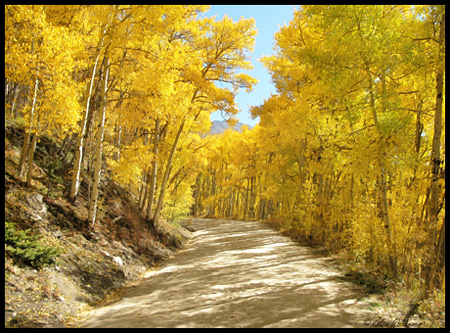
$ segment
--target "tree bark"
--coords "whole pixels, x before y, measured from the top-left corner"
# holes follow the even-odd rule
[[[30,139],[33,126],[34,116],[35,116],[36,104],[39,87],[39,81],[37,77],[36,77],[35,81],[34,92],[31,110],[30,112],[29,129],[26,133],[25,135],[21,153],[21,155],[18,167],[19,172],[19,176],[20,178],[24,175],[26,158],[27,158],[28,154],[28,150],[30,147]]]
[[[117,152],[114,153],[114,155],[116,159],[116,161],[120,161],[121,147],[122,141],[121,143],[122,133],[122,127],[123,126],[119,125],[119,118],[116,123],[116,129],[115,127],[116,133],[115,144],[117,148]]]
[[[177,146],[180,137],[184,127],[185,123],[185,119],[184,118],[178,130],[173,144],[172,145],[166,165],[161,185],[160,193],[153,217],[153,219],[155,226],[159,226],[159,220],[164,198],[165,191],[171,168],[173,159]]]
[[[84,146],[85,144],[85,140],[88,124],[90,105],[97,67],[100,56],[100,50],[103,45],[104,36],[101,41],[91,74],[90,83],[87,89],[86,100],[86,106],[81,125],[81,130],[78,136],[77,141],[75,155],[75,160],[73,168],[71,188],[70,195],[70,199],[74,202],[78,194],[80,182],[80,177]]]
[[[433,288],[433,281],[435,273],[435,262],[439,260],[436,257],[440,250],[436,244],[436,236],[438,224],[439,202],[440,190],[439,186],[440,168],[441,163],[440,154],[440,145],[442,129],[443,86],[444,69],[444,59],[445,27],[445,14],[442,14],[440,23],[439,54],[438,65],[436,77],[436,103],[434,123],[434,128],[430,166],[431,181],[429,191],[430,195],[427,206],[428,218],[427,222],[428,238],[431,248],[429,261],[426,265],[425,286],[426,290]]]
[[[439,187],[438,183],[441,160],[440,159],[440,146],[442,127],[442,117],[443,95],[443,85],[444,67],[443,60],[440,56],[436,79],[436,106],[434,122],[434,128],[430,166],[431,181],[430,188],[430,197],[428,203],[428,225],[431,243],[435,245],[436,239],[437,217],[439,202]],[[445,36],[445,19],[443,14],[441,19],[440,36],[440,44],[443,44]]]
[[[396,271],[396,266],[395,245],[392,240],[390,219],[388,206],[387,189],[386,180],[385,153],[383,150],[383,142],[384,136],[379,122],[375,104],[375,97],[373,85],[373,81],[368,63],[366,63],[366,69],[368,77],[369,89],[369,99],[370,107],[374,124],[377,130],[377,156],[376,156],[379,169],[377,179],[379,191],[379,202],[380,216],[383,222],[385,233],[386,241],[388,245],[388,258],[390,269],[394,274]],[[383,95],[382,107],[384,108],[384,100],[385,96]]]
[[[26,183],[28,187],[31,185],[32,174],[32,170],[33,158],[36,146],[38,134],[36,133],[34,133],[32,141],[30,146],[28,150],[28,155],[27,160],[28,158],[27,174],[27,178]]]
[[[158,162],[157,157],[158,159],[159,148],[160,132],[159,128],[160,124],[160,119],[156,117],[155,122],[154,137],[153,148],[154,158],[152,162],[152,171],[150,181],[150,189],[148,197],[147,215],[146,216],[149,220],[153,212],[153,204],[156,187],[157,174]]]
[[[243,220],[246,220],[248,218],[249,206],[249,199],[250,185],[250,181],[248,177],[247,180],[247,186],[245,190],[246,190],[245,201],[244,212],[243,216]]]
[[[98,123],[96,137],[96,143],[94,154],[94,166],[93,164],[94,172],[94,178],[92,191],[90,199],[89,211],[88,216],[88,221],[92,223],[92,227],[94,227],[96,219],[97,213],[97,209],[99,190],[99,183],[101,175],[102,163],[103,142],[104,136],[104,129],[106,108],[107,96],[107,91],[109,71],[109,62],[106,57],[104,60],[104,73],[102,94],[102,98]]]
[[[186,118],[183,119],[177,133],[173,144],[172,145],[166,165],[161,185],[160,193],[153,217],[153,222],[156,227],[158,227],[160,215],[161,213],[164,197],[166,187],[169,176],[171,170],[173,158],[182,132],[186,122]],[[194,103],[195,100],[200,89],[197,89],[193,94],[190,103]],[[192,106],[188,109],[188,114],[192,110]]]
[[[415,150],[418,156],[420,155],[421,137],[424,125],[421,123],[422,106],[422,102],[420,102],[418,108],[416,118],[416,123],[415,142]]]
[[[439,233],[439,237],[437,245],[435,251],[435,260],[432,271],[433,273],[432,285],[434,288],[441,289],[442,287],[445,269],[445,217],[444,217],[442,226]]]
[[[200,198],[199,200],[201,189],[201,176],[199,173],[196,178],[196,181],[194,187],[194,194],[193,192],[194,199],[194,203],[192,209],[192,216],[197,216],[198,214],[198,210],[199,204]]]
[[[11,103],[11,116],[15,118],[16,117],[15,108],[18,96],[20,89],[20,87],[17,83],[14,88],[14,91]]]
[[[138,203],[140,210],[144,210],[146,198],[147,198],[147,194],[148,190],[147,190],[149,182],[149,178],[150,170],[144,170],[142,173],[141,189],[140,190],[139,199]]]

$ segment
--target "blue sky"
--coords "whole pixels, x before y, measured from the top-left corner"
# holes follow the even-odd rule
[[[248,111],[251,106],[262,104],[264,99],[269,97],[271,93],[275,93],[275,89],[271,82],[271,77],[262,64],[257,60],[264,55],[268,55],[273,53],[274,42],[273,36],[285,23],[288,24],[293,15],[293,5],[212,5],[209,11],[203,14],[209,18],[217,14],[216,20],[221,20],[225,13],[235,21],[237,21],[243,16],[245,18],[254,18],[258,34],[256,37],[256,43],[251,60],[255,69],[246,72],[259,80],[259,83],[256,85],[251,93],[246,93],[244,89],[236,96],[237,107],[242,110],[237,116],[240,122],[253,126],[259,122],[259,118],[252,120]],[[211,120],[224,120],[219,112],[214,112],[211,116]]]

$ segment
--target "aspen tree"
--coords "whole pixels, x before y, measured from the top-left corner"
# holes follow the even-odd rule
[[[30,123],[29,128],[25,135],[24,142],[22,148],[21,155],[18,168],[19,172],[19,177],[22,177],[24,173],[25,169],[25,165],[26,159],[29,154],[28,151],[32,147],[29,147],[30,143],[30,137],[32,132],[35,115],[36,104],[39,88],[39,82],[38,78],[36,78],[34,88],[34,92],[30,113]],[[27,172],[31,173],[30,171]]]
[[[205,186],[196,185],[195,212],[218,216],[229,214],[231,192],[234,187],[238,192],[235,208],[239,207],[239,216],[245,218],[269,216],[280,224],[281,229],[296,237],[322,244],[335,250],[345,249],[356,261],[393,278],[400,278],[416,288],[420,270],[427,281],[419,281],[427,290],[440,285],[444,274],[445,225],[441,218],[446,215],[442,188],[445,180],[440,175],[445,166],[439,137],[444,135],[445,118],[442,114],[445,89],[444,46],[443,7],[430,6],[304,6],[294,12],[293,19],[275,35],[275,54],[262,59],[278,91],[261,105],[252,109],[253,115],[260,117],[260,124],[253,129],[255,145],[250,144],[246,133],[238,134],[234,150],[227,147],[226,134],[207,148],[208,164],[200,174]],[[233,177],[226,175],[232,169]]]
[[[79,88],[72,75],[76,66],[80,66],[77,57],[82,45],[76,32],[63,25],[55,25],[47,19],[44,7],[35,5],[7,5],[6,9],[5,26],[5,73],[8,79],[30,86],[30,93],[29,104],[21,110],[27,123],[27,127],[19,163],[19,174],[23,176],[25,169],[25,163],[27,163],[27,184],[31,185],[34,150],[40,136],[44,134],[53,134],[62,135],[73,131],[79,116],[78,92]],[[72,93],[64,96],[68,91]]]
[[[98,116],[94,150],[93,175],[93,181],[92,190],[89,202],[88,221],[92,224],[92,228],[96,222],[99,191],[99,185],[103,162],[103,146],[105,122],[107,103],[108,81],[110,69],[109,60],[105,55],[103,62],[103,70],[102,68],[103,75],[102,82],[101,103]]]
[[[226,16],[222,21],[215,22],[211,19],[204,19],[200,24],[198,35],[194,36],[192,48],[195,56],[198,57],[196,62],[185,69],[183,77],[186,83],[192,82],[194,90],[190,99],[188,109],[182,117],[168,156],[164,171],[159,195],[153,218],[154,224],[158,225],[173,159],[179,141],[189,117],[196,117],[203,110],[197,105],[211,105],[213,109],[221,109],[232,114],[236,113],[234,106],[234,93],[240,86],[250,90],[255,81],[252,77],[234,72],[240,68],[250,68],[251,64],[247,59],[246,50],[251,50],[253,46],[255,33],[253,20],[242,20],[234,22]],[[226,82],[232,85],[233,91],[226,88],[218,88],[214,82]]]
[[[434,121],[434,127],[430,164],[431,181],[429,190],[430,194],[428,204],[428,216],[427,225],[429,236],[429,241],[432,251],[430,254],[431,258],[428,261],[430,262],[426,268],[426,277],[425,286],[426,290],[430,290],[435,282],[434,277],[437,268],[443,261],[441,250],[445,243],[445,232],[441,232],[438,243],[436,240],[438,224],[439,195],[440,189],[439,181],[441,170],[441,149],[442,119],[442,111],[444,95],[444,54],[445,32],[445,13],[441,13],[439,23],[439,45],[436,74],[436,95]],[[441,228],[444,230],[445,220],[443,220],[443,224]],[[440,283],[438,278],[437,286],[438,288]]]
[[[146,215],[148,220],[152,215],[153,211],[153,205],[154,197],[156,190],[156,181],[158,165],[158,160],[160,128],[160,122],[159,118],[156,118],[155,121],[154,133],[153,148],[153,153],[154,155],[152,163],[152,170],[150,178],[150,189],[148,198],[148,202],[147,213]]]
[[[100,58],[106,31],[104,27],[103,33],[98,46],[92,70],[92,72],[85,97],[86,101],[86,106],[84,110],[80,131],[78,135],[77,140],[75,154],[74,164],[72,172],[72,180],[71,184],[70,197],[73,202],[77,198],[80,182],[80,177],[86,136],[87,134],[87,126],[90,115],[91,101],[93,92],[93,88],[98,64]]]

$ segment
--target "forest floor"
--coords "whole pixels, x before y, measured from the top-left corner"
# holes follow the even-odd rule
[[[213,219],[191,219],[189,227],[195,231],[184,249],[158,267],[148,272],[140,283],[126,289],[115,298],[85,312],[84,319],[79,324],[83,327],[367,327],[396,327],[395,314],[381,310],[379,296],[367,293],[367,288],[347,280],[332,258],[326,257],[309,247],[302,246],[261,222]]]
[[[5,127],[5,226],[9,233],[5,233],[5,327],[67,327],[82,308],[103,301],[140,277],[150,268],[176,253],[190,236],[190,232],[178,225],[166,224],[166,230],[158,232],[145,221],[129,194],[110,179],[107,174],[101,180],[102,205],[99,211],[99,222],[93,227],[87,224],[87,184],[82,181],[79,199],[73,204],[68,201],[67,189],[71,186],[67,171],[71,168],[63,160],[51,177],[52,182],[49,187],[48,161],[56,161],[55,153],[60,148],[44,136],[38,144],[33,169],[33,178],[29,187],[18,177],[17,170],[24,130],[12,124]],[[51,264],[40,267],[31,263],[25,256],[15,255],[11,248],[20,247],[20,242],[25,242],[21,249],[28,255],[41,251],[40,258],[49,258],[48,248],[58,248],[60,253]]]

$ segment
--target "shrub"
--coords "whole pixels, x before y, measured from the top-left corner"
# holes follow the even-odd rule
[[[53,264],[56,257],[64,251],[57,247],[51,247],[41,243],[38,240],[41,236],[32,234],[31,229],[23,230],[17,230],[15,224],[10,222],[5,222],[5,250],[9,255],[18,257],[27,264],[38,269],[44,266]]]

